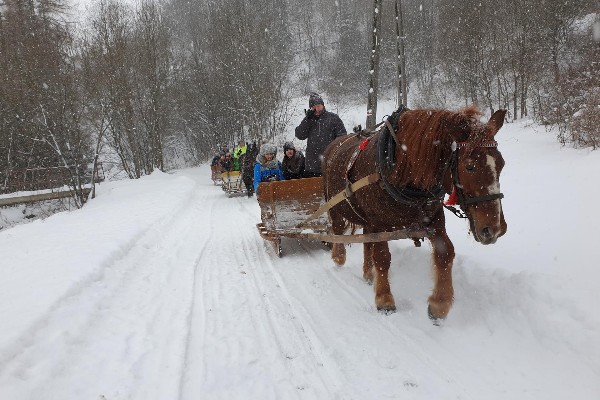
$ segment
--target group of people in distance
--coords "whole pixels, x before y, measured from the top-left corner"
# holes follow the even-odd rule
[[[227,146],[223,146],[219,154],[215,155],[211,163],[211,166],[218,166],[221,171],[239,171],[248,193],[248,197],[252,196],[254,192],[253,183],[253,173],[254,163],[259,151],[256,143],[247,144],[243,141],[239,141],[238,146],[233,150],[233,154],[230,152]]]
[[[264,182],[321,176],[321,163],[324,150],[334,139],[347,133],[343,123],[337,114],[326,111],[322,96],[312,92],[309,97],[309,109],[305,111],[305,116],[295,130],[296,139],[307,140],[306,157],[301,151],[297,150],[292,142],[286,142],[283,147],[284,154],[282,162],[277,160],[277,147],[272,144],[263,144],[258,150],[255,143],[248,147],[242,140],[234,151],[233,155],[227,151],[222,151],[220,156],[215,156],[212,166],[218,161],[222,169],[227,171],[240,170],[249,198],[257,191],[259,183]]]

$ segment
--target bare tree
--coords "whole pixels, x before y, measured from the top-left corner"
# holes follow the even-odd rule
[[[0,66],[1,81],[0,86],[3,100],[0,117],[3,126],[2,133],[6,136],[7,156],[0,159],[4,189],[8,191],[12,179],[22,188],[28,180],[34,182],[37,190],[44,184],[48,187],[55,185],[70,185],[75,195],[76,206],[81,206],[85,201],[83,190],[83,178],[88,162],[90,146],[89,137],[80,128],[81,106],[75,74],[75,65],[72,36],[67,26],[59,17],[65,6],[58,0],[25,1],[21,0],[7,0],[4,14],[0,15],[0,40],[2,59]]]
[[[97,6],[97,11],[91,20],[91,28],[84,52],[86,59],[83,65],[88,69],[84,75],[94,83],[88,83],[88,87],[94,87],[93,94],[94,107],[104,113],[103,120],[107,122],[108,144],[114,151],[120,161],[123,171],[131,178],[139,178],[142,174],[147,172],[142,146],[143,142],[138,135],[136,124],[134,105],[135,100],[132,41],[131,14],[125,6],[117,1],[111,0],[100,0]]]
[[[137,107],[139,111],[140,128],[144,130],[143,136],[147,141],[144,147],[144,157],[146,171],[151,172],[155,169],[164,169],[163,148],[163,137],[166,132],[169,118],[167,105],[168,99],[169,72],[171,60],[170,51],[170,38],[166,26],[163,22],[159,8],[153,1],[145,0],[137,11],[134,38],[133,36],[134,62]],[[138,140],[141,135],[138,129]]]

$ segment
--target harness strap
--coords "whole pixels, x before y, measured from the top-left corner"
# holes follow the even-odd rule
[[[304,221],[297,225],[297,229],[305,225],[309,222],[315,219],[326,212],[339,203],[351,197],[353,193],[365,186],[372,184],[376,182],[380,179],[379,173],[373,173],[355,182],[350,185],[347,185],[344,191],[340,192],[334,196],[327,202],[320,207]]]
[[[348,181],[348,175],[350,171],[353,167],[361,151],[363,151],[367,146],[372,136],[371,136],[362,141],[353,153],[349,161],[346,169],[345,176],[346,181]]]
[[[474,197],[468,198],[464,198],[464,204],[470,204],[488,201],[491,201],[501,199],[505,196],[501,193],[495,193],[497,194],[492,194]]]
[[[389,123],[389,119],[385,119],[385,124],[387,128],[389,133],[396,145],[399,145],[398,140],[396,136],[393,128],[390,122]]]
[[[379,128],[386,122],[384,121],[382,121],[370,129],[365,129],[358,132],[357,135],[358,136],[363,136],[367,137],[375,133],[378,133]]]

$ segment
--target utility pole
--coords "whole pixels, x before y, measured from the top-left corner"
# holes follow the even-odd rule
[[[405,49],[405,45],[404,43],[405,39],[403,27],[402,0],[395,0],[395,7],[396,31],[397,64],[398,80],[397,107],[401,104],[407,107],[407,85],[406,72]]]
[[[380,36],[381,32],[381,12],[383,0],[374,0],[373,11],[373,21],[371,54],[369,76],[370,74],[367,111],[366,128],[369,129],[376,125],[377,103],[378,82],[380,50],[381,44]]]

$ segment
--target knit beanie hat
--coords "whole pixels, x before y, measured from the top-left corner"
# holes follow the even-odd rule
[[[311,108],[316,105],[319,104],[324,105],[324,102],[322,98],[319,94],[313,92],[313,93],[310,94],[309,99],[309,108]]]
[[[289,141],[287,142],[285,142],[283,146],[284,151],[291,149],[295,150],[295,147],[293,143]]]
[[[266,154],[271,153],[275,155],[277,154],[277,148],[275,145],[267,143],[268,144],[263,144],[260,149],[260,153],[259,156],[263,156]]]

